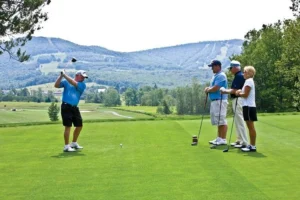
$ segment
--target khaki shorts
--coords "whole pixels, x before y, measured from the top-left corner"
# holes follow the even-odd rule
[[[227,125],[226,114],[227,116],[227,110],[228,102],[229,101],[225,100],[222,101],[221,110],[220,107],[221,100],[215,100],[217,101],[212,101],[210,107],[211,124],[214,125]]]

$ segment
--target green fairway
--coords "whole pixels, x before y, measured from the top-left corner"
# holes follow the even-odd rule
[[[192,136],[198,133],[199,120],[173,120],[151,121],[119,122],[85,123],[79,142],[84,147],[83,151],[72,153],[63,153],[63,127],[57,124],[53,125],[27,126],[0,128],[0,199],[8,200],[15,199],[77,199],[130,200],[135,199],[162,200],[237,199],[249,200],[272,199],[299,199],[300,193],[298,183],[300,179],[299,135],[300,115],[285,115],[281,116],[261,116],[256,124],[258,153],[243,153],[236,149],[232,149],[227,153],[223,153],[224,146],[213,149],[209,148],[208,141],[216,137],[216,127],[212,127],[208,119],[203,120],[203,125],[199,146],[191,146]],[[231,118],[229,120],[228,139],[230,132]]]
[[[23,102],[0,102],[0,125],[7,124],[22,123],[43,122],[50,122],[48,114],[48,108],[50,105],[50,103],[45,103]],[[103,119],[107,120],[114,119],[148,119],[153,117],[146,115],[142,113],[137,113],[120,110],[116,110],[112,108],[108,108],[102,107],[98,104],[90,104],[80,103],[79,105],[82,117],[84,121],[103,120]],[[16,109],[16,111],[12,111],[12,109]],[[59,118],[61,118],[60,115],[59,113]],[[60,106],[60,103],[57,104]]]
[[[132,111],[142,112],[156,114],[157,108],[157,106],[125,106],[121,107],[122,109]]]

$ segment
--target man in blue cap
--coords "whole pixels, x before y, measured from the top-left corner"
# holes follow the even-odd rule
[[[236,91],[242,89],[245,82],[245,80],[241,71],[241,66],[239,61],[234,60],[232,61],[231,61],[229,69],[230,71],[234,76],[233,83],[232,81],[231,89],[227,89],[223,88],[220,89],[222,94],[230,94],[232,101],[232,106],[234,114],[235,119],[234,119],[236,130],[236,135],[237,137],[236,142],[230,144],[233,146],[237,148],[245,148],[248,144],[247,133],[243,117],[242,98],[238,98],[235,94]]]
[[[226,74],[225,73],[221,71],[221,62],[218,60],[213,60],[208,66],[212,68],[214,75],[211,80],[210,85],[210,86],[205,88],[205,92],[208,94],[211,101],[210,109],[211,123],[212,125],[216,125],[217,126],[218,134],[215,140],[209,141],[210,144],[217,145],[223,145],[227,144],[226,138],[227,130],[227,125],[226,114],[227,116],[228,95],[226,94],[221,94],[220,89],[222,87],[227,88],[228,83]]]

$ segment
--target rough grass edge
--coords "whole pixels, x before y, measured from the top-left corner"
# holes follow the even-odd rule
[[[101,119],[83,120],[84,123],[91,123],[112,122],[117,122],[136,121],[146,121],[167,120],[200,120],[202,117],[202,115],[178,115],[174,116],[174,115],[159,116],[155,115],[157,117],[151,118],[143,118],[123,119]],[[0,128],[7,127],[29,126],[49,125],[60,124],[61,124],[61,120],[56,122],[36,122],[18,123],[0,124]],[[300,115],[300,112],[290,112],[288,113],[258,113],[259,116],[267,116],[286,115]],[[138,111],[131,111],[124,109],[119,109],[121,110],[131,112],[146,114]],[[204,119],[208,119],[211,117],[208,115],[204,115]],[[155,114],[149,113],[151,117]],[[227,116],[227,118],[233,117],[231,116]]]
[[[155,119],[157,116],[157,115],[152,113],[139,111],[125,109],[123,108],[114,107],[112,108],[118,110],[123,111],[130,112],[134,113],[143,114],[154,117]]]
[[[184,116],[175,116],[166,118],[166,117],[147,118],[141,118],[123,119],[97,119],[83,120],[83,123],[93,123],[112,122],[120,122],[139,121],[151,121],[170,120],[199,120],[200,118],[200,116],[186,116],[182,115]],[[33,126],[48,125],[52,125],[57,124],[62,125],[62,122],[60,121],[56,122],[36,122],[18,123],[0,124],[0,128],[10,127],[27,126]],[[209,118],[209,116],[205,116],[205,118]]]

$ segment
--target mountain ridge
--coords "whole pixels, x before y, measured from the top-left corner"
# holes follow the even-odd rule
[[[151,85],[155,82],[158,86],[167,87],[173,87],[186,85],[190,83],[192,78],[196,78],[203,83],[208,82],[213,72],[206,65],[213,59],[219,59],[222,63],[225,69],[230,63],[229,57],[235,54],[241,54],[243,40],[235,39],[230,40],[208,41],[193,43],[182,44],[178,45],[131,52],[119,52],[107,49],[103,47],[95,45],[86,46],[77,44],[70,41],[58,38],[46,37],[35,37],[22,48],[31,55],[30,61],[24,63],[20,63],[11,59],[8,59],[8,55],[2,55],[0,58],[0,69],[11,78],[5,83],[0,83],[0,88],[19,87],[23,87],[35,84],[51,82],[56,80],[58,72],[63,68],[67,68],[71,73],[79,69],[84,69],[91,75],[89,80],[98,83],[112,85],[121,84],[121,85],[137,87],[145,85]],[[78,61],[72,65],[69,65],[69,61],[72,57],[76,57]],[[0,78],[6,78],[1,72]]]

